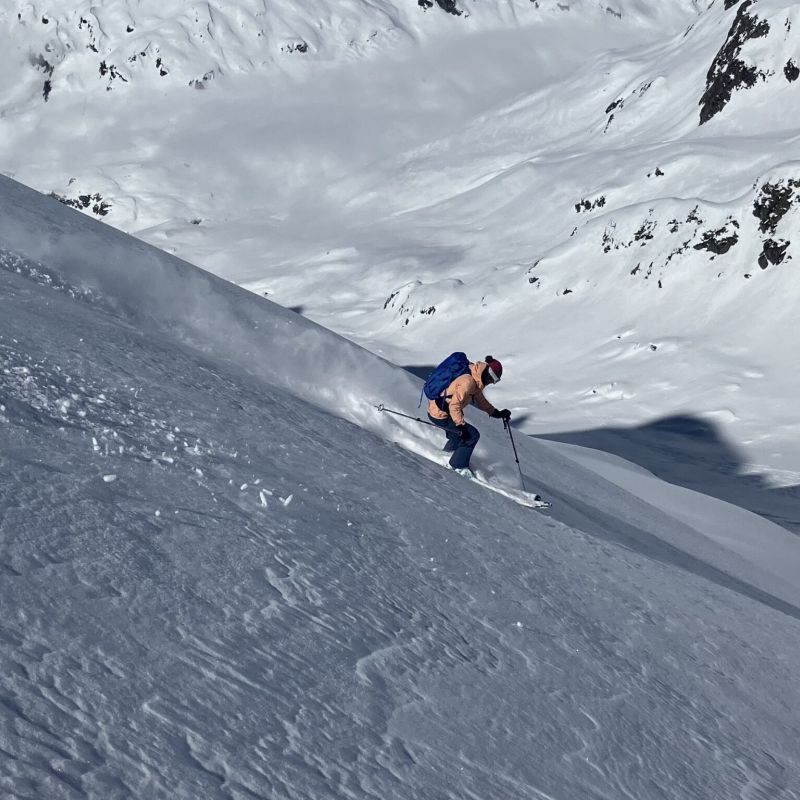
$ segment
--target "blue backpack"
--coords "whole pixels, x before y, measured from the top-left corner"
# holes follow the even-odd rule
[[[443,391],[457,378],[470,372],[469,361],[465,353],[461,352],[454,352],[438,365],[429,375],[423,387],[422,393],[430,400],[436,400]]]

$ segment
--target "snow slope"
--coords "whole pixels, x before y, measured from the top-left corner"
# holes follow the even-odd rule
[[[747,479],[788,490],[800,484],[800,458],[793,400],[800,388],[791,363],[796,290],[797,163],[798,23],[796,5],[785,0],[644,3],[494,1],[451,3],[338,2],[193,4],[164,2],[65,3],[16,3],[3,10],[0,159],[7,174],[302,313],[401,364],[427,365],[456,348],[502,356],[509,370],[503,396],[532,434],[575,435],[623,451],[617,430],[651,431],[658,420],[690,417],[714,428],[721,447],[739,451],[733,475],[717,464],[714,478],[689,485],[708,490],[724,482],[729,499]],[[795,490],[788,515],[790,525],[800,524]],[[769,510],[770,498],[759,497],[750,506]],[[683,446],[688,463],[696,442]]]
[[[407,373],[294,313],[272,304],[3,178],[0,182],[0,603],[0,788],[10,798],[403,798],[800,797],[796,664],[800,649],[800,550],[795,536],[749,513],[659,481],[638,468],[579,448],[530,440],[518,442],[524,473],[557,502],[551,516],[532,511],[442,469],[428,428],[394,422],[371,408],[378,398],[412,410],[420,383]],[[507,444],[486,419],[476,460],[501,483],[513,477]]]

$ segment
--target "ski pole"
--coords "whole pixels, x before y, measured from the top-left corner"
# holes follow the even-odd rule
[[[505,428],[508,432],[512,446],[521,481],[521,486],[523,491],[527,491],[525,486],[524,477],[521,468],[518,456],[511,429],[510,421],[504,419],[503,422]]]
[[[433,423],[423,420],[418,417],[411,416],[401,412],[391,409],[387,408],[382,404],[378,404],[380,405],[374,406],[378,411],[392,414],[409,419],[416,421],[422,424],[431,426],[436,427]]]

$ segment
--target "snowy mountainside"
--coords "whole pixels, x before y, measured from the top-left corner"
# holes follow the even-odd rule
[[[641,799],[750,795],[795,800],[800,779],[795,668],[800,651],[800,551],[797,538],[747,512],[656,480],[639,468],[576,447],[520,440],[522,469],[557,500],[552,516],[542,516],[442,469],[427,429],[394,423],[370,409],[374,393],[401,403],[420,386],[408,373],[300,317],[3,178],[0,187],[0,603],[4,623],[0,638],[0,787],[5,798],[111,798],[510,798],[634,796]],[[477,457],[503,481],[508,443],[487,422]]]
[[[410,2],[351,0],[305,0],[301,3],[242,0],[226,4],[116,0],[99,5],[87,1],[80,3],[12,2],[0,15],[11,50],[28,50],[29,70],[25,73],[29,80],[16,87],[17,99],[31,93],[26,83],[39,83],[41,99],[46,102],[53,91],[123,90],[126,85],[166,86],[177,85],[203,89],[223,75],[260,71],[290,64],[292,60],[361,57],[395,47],[399,42],[417,40],[433,29],[433,35],[440,35],[456,24],[480,29],[527,22],[548,13],[607,14],[621,20],[630,16],[657,24],[666,14],[635,0],[609,4],[595,0],[574,0],[569,4],[550,2],[470,2],[462,5],[450,0]],[[678,4],[688,11],[697,5],[688,0]],[[457,24],[447,17],[464,17]]]
[[[798,86],[793,66],[798,50],[798,11],[795,3],[765,2],[717,5],[702,14],[689,30],[626,59],[604,56],[586,84],[577,79],[561,85],[557,101],[542,91],[472,125],[454,139],[413,155],[410,175],[424,175],[426,186],[456,186],[455,191],[419,214],[454,219],[467,252],[450,270],[430,270],[390,290],[385,305],[393,333],[420,356],[425,342],[464,330],[473,347],[488,340],[491,351],[502,351],[504,338],[520,343],[510,358],[524,376],[516,398],[519,410],[533,406],[542,420],[528,429],[539,432],[643,423],[660,415],[688,412],[704,414],[745,450],[749,470],[772,472],[777,481],[800,483],[800,455],[794,447],[793,400],[800,387],[789,369],[794,312],[797,211],[797,128]],[[487,176],[472,185],[435,164],[454,142]],[[372,335],[391,354],[403,351],[385,334]],[[563,125],[563,108],[577,109],[577,125]],[[391,192],[403,202],[417,190],[413,184]],[[368,324],[352,330],[365,337],[372,332]]]
[[[244,0],[221,8],[204,6],[121,2],[83,8],[51,3],[42,23],[43,7],[27,3],[5,14],[13,40],[4,57],[28,82],[6,81],[0,157],[7,174],[293,309],[402,364],[426,364],[455,349],[499,353],[511,369],[504,395],[532,434],[640,425],[675,414],[700,414],[743,452],[744,469],[792,486],[800,483],[800,455],[790,401],[800,388],[785,364],[791,332],[798,148],[796,134],[798,25],[796,5],[785,0],[746,2],[480,2],[457,4],[461,16],[423,3],[275,3],[267,7]],[[162,30],[171,55],[167,76],[137,60],[124,68],[128,83],[101,74],[100,61],[118,66]],[[43,102],[38,55],[59,54],[50,98]],[[93,8],[98,15],[92,51],[79,19]],[[211,69],[218,76],[201,92],[188,85]],[[287,48],[301,39],[310,43],[305,53]]]

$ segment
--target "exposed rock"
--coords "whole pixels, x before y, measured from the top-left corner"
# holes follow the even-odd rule
[[[418,5],[425,10],[432,8],[435,2],[441,9],[456,16],[461,16],[463,12],[458,8],[455,0],[418,0]]]
[[[726,253],[739,242],[739,235],[737,231],[739,224],[734,220],[730,220],[725,226],[716,230],[705,232],[701,241],[692,247],[696,250],[706,250],[716,255],[721,255]]]
[[[111,90],[113,81],[117,79],[121,80],[124,84],[128,82],[127,78],[121,73],[119,71],[115,64],[108,65],[105,60],[101,60],[99,67],[99,73],[101,77],[109,77],[107,88],[106,86],[107,91]]]
[[[642,83],[628,94],[626,97],[619,98],[611,103],[606,107],[605,112],[609,116],[603,131],[605,133],[608,129],[615,116],[615,112],[622,110],[627,102],[643,96],[648,92],[652,85],[653,81],[647,81]]]
[[[703,219],[699,215],[699,206],[695,206],[693,210],[687,215],[686,223],[692,222],[698,225],[703,224]]]
[[[762,251],[758,259],[759,266],[764,269],[771,265],[780,265],[786,258],[786,252],[790,244],[788,240],[775,238],[778,226],[793,206],[800,203],[800,179],[784,179],[771,182],[767,182],[762,185],[753,204],[753,214],[759,221],[759,230],[768,236],[763,243]]]
[[[199,90],[205,90],[207,87],[207,83],[211,81],[215,78],[215,74],[214,69],[204,74],[202,78],[189,81],[189,86]]]
[[[54,67],[42,54],[37,54],[35,57],[30,55],[30,63],[38,70],[44,72],[47,76],[52,76],[54,71]]]
[[[772,239],[767,239],[764,243],[762,252],[759,256],[758,263],[762,270],[766,269],[770,265],[779,265],[784,261],[790,242],[784,240],[777,242]]]
[[[391,293],[386,300],[383,307],[385,311],[392,304],[394,299],[396,298],[399,293],[399,289]]]
[[[786,78],[790,83],[796,81],[800,75],[800,67],[795,63],[793,59],[789,59],[787,63],[784,68],[784,73]]]
[[[91,207],[91,212],[97,216],[106,216],[112,208],[111,202],[105,201],[99,193],[91,194],[83,194],[79,195],[75,198],[70,198],[51,191],[48,195],[66,205],[79,210],[86,210]]]
[[[308,44],[303,40],[297,40],[281,47],[281,51],[290,53],[297,52],[303,54],[307,53],[309,48]]]
[[[52,90],[52,82],[51,78],[54,71],[54,67],[41,53],[36,56],[30,56],[30,63],[38,70],[43,72],[48,77],[44,80],[42,93],[45,102],[47,102]]]
[[[575,209],[576,213],[588,212],[598,208],[604,207],[606,203],[606,199],[604,195],[601,195],[596,201],[590,201],[583,199],[575,205]]]
[[[634,235],[634,241],[642,243],[643,246],[646,241],[654,239],[653,232],[657,226],[657,222],[653,220],[645,220]]]
[[[612,220],[604,230],[602,240],[603,252],[608,253],[613,248],[618,249],[619,247],[615,240],[616,225]]]
[[[775,233],[777,226],[798,198],[797,189],[800,189],[800,180],[790,179],[771,183],[767,182],[761,188],[754,202],[753,213],[759,220],[760,230],[764,233]]]
[[[708,72],[706,88],[700,100],[700,124],[703,124],[722,111],[730,100],[733,92],[742,88],[752,88],[760,78],[767,77],[755,66],[747,64],[739,58],[743,45],[750,40],[767,36],[770,30],[769,23],[747,13],[754,0],[746,0],[740,6],[725,43],[716,56]]]

